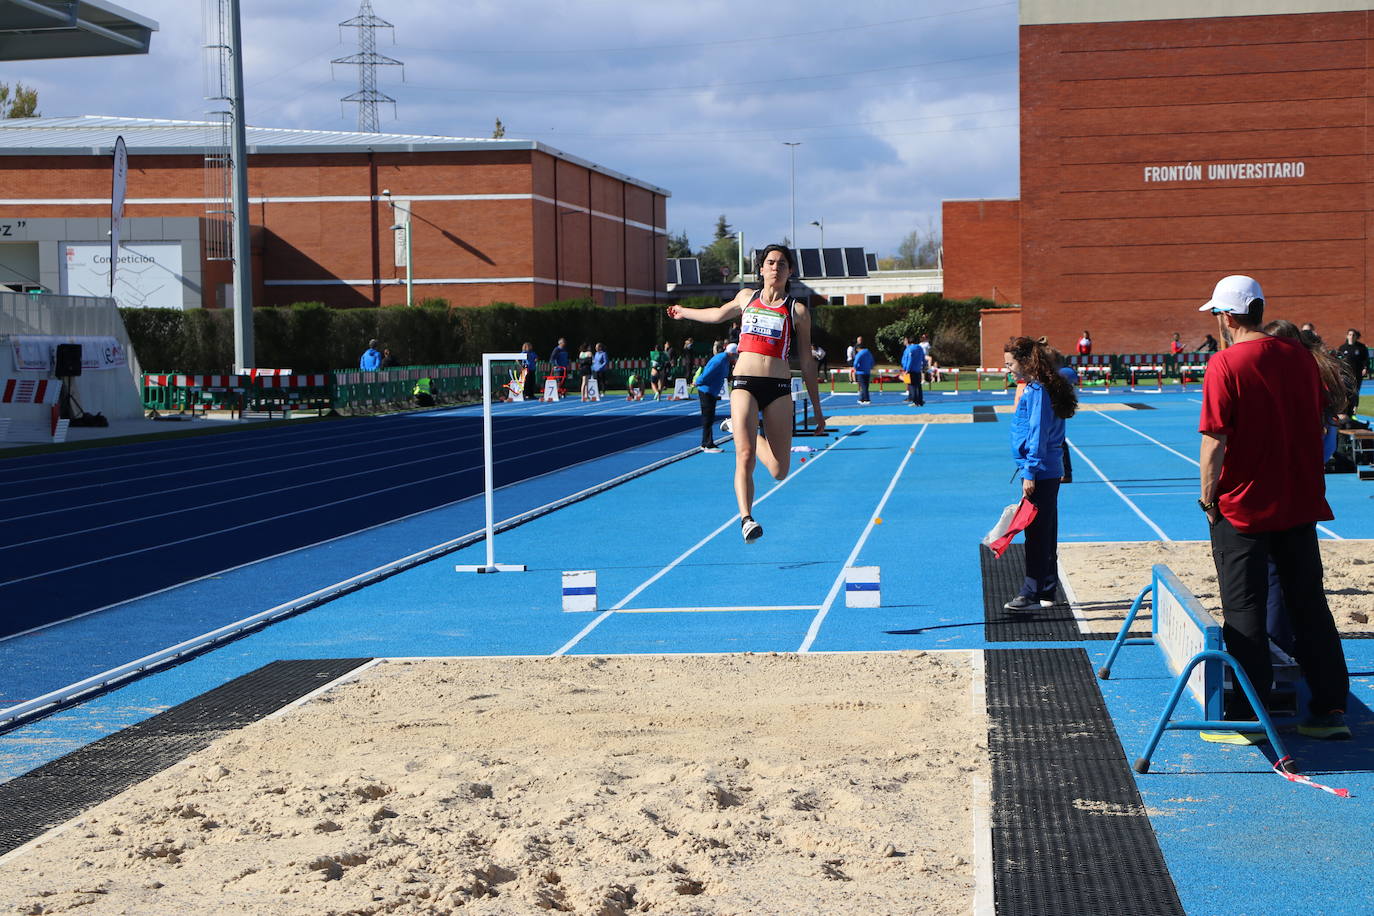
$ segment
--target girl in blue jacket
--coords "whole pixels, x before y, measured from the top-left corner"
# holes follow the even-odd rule
[[[1063,445],[1065,437],[1065,422],[1077,410],[1077,397],[1072,385],[1056,371],[1053,356],[1046,345],[1026,337],[1017,337],[1004,346],[1004,365],[1025,387],[1017,403],[1011,427],[1011,448],[1023,496],[1037,507],[1038,515],[1025,532],[1026,569],[1021,592],[1005,604],[1006,609],[1020,611],[1052,606],[1057,588],[1057,498],[1063,470]]]

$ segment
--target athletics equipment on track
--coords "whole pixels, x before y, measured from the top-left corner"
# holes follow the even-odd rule
[[[562,611],[567,612],[581,612],[596,611],[598,606],[596,570],[580,570],[578,571],[563,571],[562,576]]]
[[[881,607],[880,576],[880,567],[876,566],[845,567],[845,599],[846,607],[869,608]]]
[[[491,363],[495,361],[521,361],[525,356],[520,353],[482,354],[484,476],[487,563],[481,566],[455,565],[455,571],[486,573],[505,571],[526,571],[526,566],[522,564],[496,564],[494,554],[494,516],[493,493],[494,489],[493,474],[494,461],[493,452],[491,405],[491,382],[492,374]],[[555,401],[557,393],[556,385],[551,378],[546,384],[546,393],[549,385],[554,385]]]

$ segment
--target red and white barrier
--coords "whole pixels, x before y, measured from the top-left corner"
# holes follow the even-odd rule
[[[20,378],[10,378],[5,380],[0,402],[20,404],[55,404],[59,398],[61,387],[60,383],[55,380]]]

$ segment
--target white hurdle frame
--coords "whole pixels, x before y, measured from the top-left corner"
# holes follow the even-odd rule
[[[496,361],[519,361],[524,359],[524,353],[484,353],[482,357],[483,387],[484,486],[486,526],[485,530],[486,556],[486,565],[455,565],[455,571],[485,573],[516,571],[527,571],[524,564],[496,564],[494,554],[494,457],[491,406],[491,364]]]

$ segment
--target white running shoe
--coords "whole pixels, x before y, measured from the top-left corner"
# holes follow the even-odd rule
[[[732,434],[732,419],[727,418],[718,425],[721,431],[728,434]]]
[[[704,453],[714,454],[722,452],[722,449],[714,446],[703,446],[701,450]]]
[[[746,544],[750,544],[756,541],[762,536],[763,532],[761,525],[754,520],[751,516],[745,516],[742,520],[742,525],[741,529],[743,538]]]

